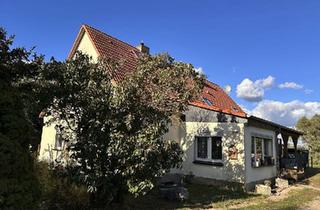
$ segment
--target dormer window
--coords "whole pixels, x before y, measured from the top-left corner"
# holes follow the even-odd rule
[[[204,97],[203,100],[203,102],[207,104],[208,106],[212,106],[213,104],[213,102],[208,99]]]
[[[240,110],[236,107],[232,107],[232,111],[237,112]]]

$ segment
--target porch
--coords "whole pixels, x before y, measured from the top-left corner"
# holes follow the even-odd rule
[[[277,167],[278,176],[284,175],[290,178],[290,173],[297,174],[304,174],[304,170],[308,165],[309,156],[309,152],[307,148],[303,148],[298,146],[298,139],[303,133],[294,129],[285,126],[253,116],[250,116],[247,124],[262,128],[272,130],[275,132],[276,140],[275,148],[276,152],[276,158],[275,162]],[[299,175],[293,176],[298,177]]]

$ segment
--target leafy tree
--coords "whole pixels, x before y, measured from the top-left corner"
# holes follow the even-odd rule
[[[305,140],[308,144],[311,149],[311,153],[314,159],[317,164],[320,164],[320,115],[314,115],[313,117],[309,119],[305,117],[303,117],[298,121],[296,125],[297,129],[302,131],[304,134],[304,138]]]
[[[111,60],[101,60],[95,64],[86,56],[78,53],[73,60],[65,62],[57,62],[53,60],[46,66],[44,75],[52,80],[51,84],[56,84],[52,94],[56,97],[48,111],[56,122],[60,120],[60,128],[63,132],[64,139],[71,142],[70,147],[71,158],[75,163],[75,169],[92,193],[92,202],[98,205],[105,205],[114,202],[121,202],[124,194],[129,192],[137,196],[143,194],[153,187],[155,179],[174,167],[179,167],[182,159],[182,151],[176,141],[164,141],[163,136],[167,131],[173,117],[177,116],[187,109],[188,102],[197,98],[202,88],[203,78],[196,73],[192,65],[174,61],[169,55],[165,54],[154,56],[145,55],[141,57],[135,70],[120,81],[114,83],[112,73],[122,66]]]
[[[28,59],[31,53],[23,48],[10,48],[13,41],[13,37],[8,37],[4,29],[0,28],[0,116],[0,156],[1,160],[0,169],[0,209],[33,209],[37,207],[37,202],[39,195],[39,189],[37,185],[37,181],[33,173],[33,166],[32,159],[29,152],[29,148],[36,136],[34,127],[28,116],[27,112],[28,108],[25,104],[23,99],[21,90],[18,85],[22,78],[30,76],[30,70],[34,68],[30,63]]]

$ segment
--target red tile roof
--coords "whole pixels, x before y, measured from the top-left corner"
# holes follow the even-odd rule
[[[137,64],[137,59],[140,53],[140,52],[137,48],[130,45],[107,34],[91,27],[87,25],[82,25],[79,33],[67,58],[70,59],[74,56],[75,51],[76,51],[85,32],[88,34],[91,41],[98,55],[99,56],[115,60],[119,62],[120,66],[116,73],[115,71],[112,76],[114,80],[119,81],[127,74],[133,70]]]
[[[203,108],[210,110],[221,112],[241,117],[246,117],[246,113],[242,110],[240,106],[234,102],[230,96],[219,86],[207,80],[206,80],[202,93],[202,101],[190,102],[191,105]],[[206,99],[207,100],[212,103],[210,104],[206,103]]]
[[[120,69],[113,73],[113,77],[115,81],[119,81],[126,75],[134,70],[137,63],[137,59],[140,53],[140,51],[136,48],[103,32],[102,32],[87,25],[82,25],[79,33],[68,56],[68,59],[71,59],[74,55],[83,36],[85,32],[88,33],[90,39],[98,55],[99,56],[114,59],[121,63]],[[246,117],[246,113],[239,107],[223,89],[216,84],[206,80],[202,95],[203,100],[208,100],[212,103],[210,105],[203,101],[190,102],[191,105],[210,110],[217,111],[241,117]]]

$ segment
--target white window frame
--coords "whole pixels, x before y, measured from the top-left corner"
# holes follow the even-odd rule
[[[252,155],[252,141],[253,141],[254,147],[254,163],[251,162],[251,166],[255,168],[264,167],[265,165],[261,165],[257,166],[256,164],[257,160],[257,155],[256,138],[260,138],[262,141],[262,152],[261,150],[262,156],[262,161],[264,161],[265,157],[269,157],[274,158],[274,150],[273,137],[269,136],[251,135],[250,142],[250,158]],[[271,155],[265,155],[265,141],[270,141],[271,143]],[[267,165],[268,166],[272,166],[275,164],[270,164],[272,165]],[[253,140],[254,139],[254,142]]]
[[[212,159],[212,139],[215,137],[220,137],[221,139],[221,143],[222,144],[222,138],[221,136],[195,136],[194,143],[195,141],[195,151],[194,153],[196,162],[197,161],[209,162],[216,163],[222,163],[223,161],[223,144],[222,146],[221,144],[222,152],[222,156],[221,159]],[[207,158],[199,158],[198,155],[198,138],[207,138]]]

